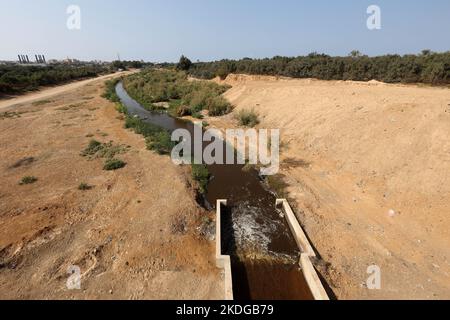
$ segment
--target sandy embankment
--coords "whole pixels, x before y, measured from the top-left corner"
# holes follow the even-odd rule
[[[220,272],[215,267],[213,247],[210,242],[199,237],[196,229],[205,214],[195,203],[188,184],[188,175],[182,168],[174,166],[168,157],[159,156],[147,150],[142,137],[123,129],[123,123],[113,105],[100,97],[104,78],[68,85],[0,103],[2,113],[6,111],[15,112],[0,120],[0,256],[0,299],[169,299],[222,299],[224,294]],[[104,159],[87,160],[79,155],[91,139],[132,146],[128,152],[118,157],[127,162],[126,168],[111,172],[102,171]],[[67,270],[70,265],[79,265],[82,275],[81,290],[66,290]],[[20,179],[26,175],[38,177],[35,184],[19,186]],[[81,191],[77,188],[82,181],[94,186],[92,190]],[[30,103],[37,99],[42,103]]]
[[[262,120],[260,128],[281,128],[283,145],[282,155],[283,163],[281,172],[289,186],[288,190],[298,209],[299,216],[314,244],[324,260],[319,267],[339,298],[403,298],[450,299],[450,146],[450,89],[383,84],[373,81],[368,83],[287,79],[230,75],[224,82],[234,86],[224,95],[238,108],[256,108]],[[381,290],[368,290],[365,285],[368,276],[366,268],[371,265],[378,265],[381,269],[382,281]],[[237,125],[232,114],[218,119],[207,119],[212,125],[223,128]]]

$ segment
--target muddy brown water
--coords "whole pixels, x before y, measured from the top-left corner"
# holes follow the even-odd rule
[[[256,299],[311,299],[312,297],[304,279],[303,275],[298,266],[299,256],[299,250],[286,222],[275,205],[276,195],[266,188],[259,175],[257,169],[243,170],[244,165],[221,165],[215,164],[207,166],[211,176],[204,199],[204,205],[211,209],[215,208],[216,199],[227,199],[228,203],[222,212],[222,254],[231,255],[232,261],[233,291],[235,298],[239,300]],[[128,95],[121,81],[116,85],[116,92],[131,116],[137,116],[144,121],[160,126],[171,132],[177,129],[187,129],[193,136],[194,125],[190,122],[172,117],[163,112],[148,111]]]

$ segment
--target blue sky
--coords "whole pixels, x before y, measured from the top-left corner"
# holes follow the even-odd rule
[[[334,55],[346,55],[355,48],[368,55],[376,55],[390,53],[416,53],[424,49],[436,51],[450,51],[450,0],[421,1],[417,0],[327,0],[270,0],[145,0],[0,0],[0,59],[15,59],[18,53],[28,54],[43,53],[49,58],[63,58],[67,57],[89,60],[93,59],[114,60],[119,52],[122,59],[143,59],[149,61],[176,61],[182,53],[193,59],[205,61],[226,58],[288,56],[304,55],[314,51]],[[367,15],[366,10],[371,3],[381,7],[382,30],[371,31],[366,28]],[[79,5],[81,12],[81,30],[71,31],[66,28],[67,17],[66,8],[72,4]]]

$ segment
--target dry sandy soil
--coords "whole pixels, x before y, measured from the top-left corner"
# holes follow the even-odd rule
[[[123,128],[123,123],[113,105],[100,97],[104,79],[80,82],[0,103],[1,108],[0,133],[0,299],[221,299],[224,295],[222,275],[215,266],[213,244],[201,236],[198,228],[208,215],[194,202],[188,174],[183,168],[174,166],[168,157],[159,156],[147,150],[143,138]],[[88,159],[79,155],[91,139],[129,146],[128,151],[118,156],[127,163],[125,168],[115,171],[103,171],[104,159]],[[81,290],[67,290],[68,269],[72,264],[81,268]],[[18,185],[23,176],[36,176],[37,182],[27,185]],[[82,181],[94,187],[90,190],[82,191],[77,188]],[[5,111],[14,112],[4,118]]]
[[[450,89],[383,84],[373,81],[366,83],[335,81],[302,80],[230,75],[224,82],[233,86],[225,95],[238,109],[255,109],[260,115],[262,128],[280,128],[282,141],[282,173],[292,203],[297,209],[298,216],[323,260],[316,265],[339,299],[422,299],[450,299]],[[381,290],[370,290],[366,287],[367,269],[371,265],[378,265],[381,270]],[[218,119],[207,119],[213,126],[224,128],[237,125],[232,114]]]

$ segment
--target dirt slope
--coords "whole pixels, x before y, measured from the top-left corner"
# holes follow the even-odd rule
[[[299,216],[314,244],[326,262],[318,265],[339,298],[407,298],[450,299],[450,138],[450,90],[445,88],[392,85],[372,81],[368,83],[286,79],[230,75],[224,82],[234,86],[225,95],[238,108],[256,108],[262,120],[260,128],[281,128],[283,147],[282,153],[284,181],[289,184],[288,191],[298,209]],[[366,289],[367,269],[371,264],[381,267],[382,281],[381,290]],[[214,125],[222,128],[237,125],[232,114],[219,120],[207,119]]]
[[[6,107],[2,111],[16,112],[0,119],[0,248],[0,299],[89,299],[93,298],[112,299],[222,299],[224,294],[221,275],[215,266],[213,244],[198,235],[197,227],[206,215],[194,202],[188,183],[188,174],[181,168],[174,166],[168,157],[159,156],[147,150],[142,137],[125,130],[113,105],[100,97],[104,78],[52,89],[47,92],[14,101],[15,107]],[[127,162],[126,168],[109,172],[102,170],[104,159],[89,160],[79,155],[91,139],[128,146],[127,153],[117,156]],[[70,265],[79,265],[82,274],[81,290],[68,290],[65,285],[69,275],[67,271]],[[17,183],[26,175],[38,177],[38,182],[21,186]],[[90,190],[81,191],[77,188],[82,181],[94,187]],[[25,102],[44,98],[50,101]]]

